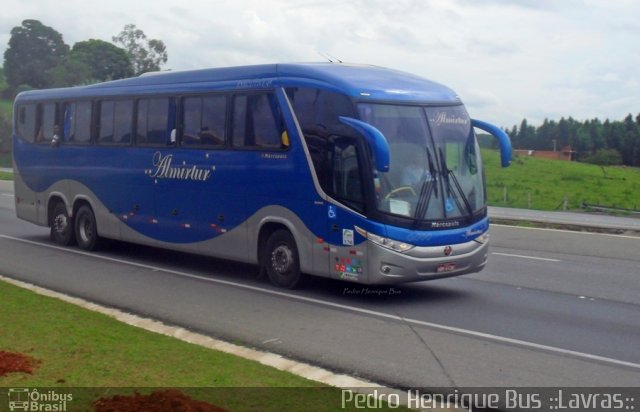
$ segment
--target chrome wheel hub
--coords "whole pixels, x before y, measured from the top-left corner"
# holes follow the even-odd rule
[[[61,214],[55,217],[53,222],[54,228],[58,233],[62,233],[66,231],[68,227],[68,220],[66,216]]]
[[[293,261],[293,253],[291,249],[285,245],[280,245],[273,250],[271,256],[271,263],[272,267],[277,273],[282,274],[286,274],[290,269],[292,265]]]

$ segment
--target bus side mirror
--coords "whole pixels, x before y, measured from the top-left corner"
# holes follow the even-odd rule
[[[501,163],[502,167],[508,167],[510,164],[512,153],[512,149],[510,139],[508,135],[504,131],[498,127],[488,123],[474,119],[472,119],[471,123],[473,127],[480,129],[489,133],[493,136],[498,139],[500,147],[501,157]]]
[[[350,117],[340,116],[338,120],[354,129],[366,138],[365,139],[371,148],[374,156],[375,167],[378,172],[388,172],[390,167],[390,152],[387,140],[383,134],[375,127],[367,123]]]

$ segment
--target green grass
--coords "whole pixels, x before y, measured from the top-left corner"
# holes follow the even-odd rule
[[[604,205],[624,209],[640,209],[640,169],[629,167],[602,167],[583,163],[559,161],[529,157],[515,157],[510,167],[502,169],[499,164],[499,152],[483,150],[489,205],[519,208],[528,208],[528,196],[531,195],[531,209],[550,210],[562,209],[563,199],[567,196],[569,209],[579,209],[583,203]],[[507,187],[507,202],[505,205],[503,194],[504,187]]]
[[[265,411],[298,410],[331,411],[341,409],[341,391],[261,364],[126,325],[104,315],[89,311],[53,298],[45,297],[0,281],[0,350],[24,353],[40,361],[40,365],[33,374],[13,373],[0,378],[0,387],[28,387],[55,388],[63,394],[66,388],[93,387],[79,392],[74,391],[74,407],[81,409],[100,396],[112,396],[117,393],[129,393],[135,388],[179,388],[193,397],[233,411],[254,410],[256,406]],[[141,389],[142,394],[152,389]]]
[[[13,101],[12,100],[4,99],[0,99],[0,113],[4,113],[9,120],[12,116],[13,105]]]
[[[10,181],[8,180],[13,180],[13,175],[12,173],[0,172],[0,180],[5,180]]]
[[[0,167],[4,167],[11,168],[12,166],[11,153],[8,153],[0,152]]]

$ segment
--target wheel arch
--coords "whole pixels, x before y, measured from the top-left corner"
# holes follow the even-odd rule
[[[62,193],[54,192],[49,195],[47,202],[47,206],[46,210],[47,212],[46,221],[48,226],[51,227],[53,223],[52,218],[53,220],[53,212],[55,207],[58,203],[62,203],[66,208],[69,215],[71,218],[73,215],[73,211],[69,209],[69,204],[67,198]]]
[[[272,234],[279,230],[285,230],[291,233],[297,245],[299,245],[299,241],[295,233],[290,222],[279,220],[281,219],[275,219],[271,220],[266,220],[261,223],[258,233],[255,253],[256,251],[257,261],[262,267],[264,260],[265,249],[267,241]]]
[[[310,240],[305,235],[304,230],[299,228],[289,219],[278,217],[266,217],[260,223],[256,238],[254,239],[255,251],[258,264],[262,264],[264,248],[269,237],[279,229],[286,230],[292,235],[297,247],[301,268],[304,271],[310,270],[313,259]]]
[[[83,196],[79,196],[74,199],[74,201],[72,211],[72,215],[75,215],[80,208],[81,207],[85,205],[91,208],[95,215],[95,210],[89,199]]]

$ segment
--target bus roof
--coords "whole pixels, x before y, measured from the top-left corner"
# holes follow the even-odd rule
[[[317,87],[331,89],[357,99],[405,102],[438,103],[459,103],[460,99],[454,91],[442,85],[412,74],[376,66],[335,63],[317,63],[275,64],[179,71],[153,72],[136,77],[83,86],[59,89],[37,90],[20,93],[16,100],[57,99],[126,94],[165,91],[169,93],[186,89],[193,91],[209,89],[217,90],[264,88],[269,86],[278,85],[289,87]]]

